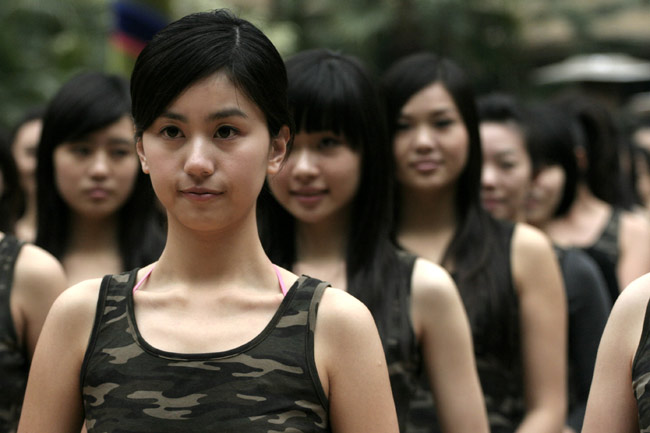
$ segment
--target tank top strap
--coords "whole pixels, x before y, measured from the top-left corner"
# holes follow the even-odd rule
[[[12,236],[7,234],[0,242],[0,305],[9,305],[9,298],[13,281],[15,264],[20,250],[25,243]]]
[[[636,351],[632,366],[632,383],[638,409],[638,418],[640,431],[646,431],[650,430],[650,300],[646,307],[646,311],[640,341]]]

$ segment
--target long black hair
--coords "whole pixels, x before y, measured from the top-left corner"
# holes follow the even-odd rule
[[[399,60],[388,69],[382,80],[385,96],[390,138],[394,138],[398,129],[398,121],[402,108],[412,96],[428,86],[439,83],[448,91],[459,111],[468,135],[468,155],[466,164],[458,178],[454,203],[457,222],[456,230],[443,256],[442,265],[451,272],[462,296],[471,323],[476,351],[488,350],[510,359],[518,353],[516,349],[518,339],[516,305],[513,301],[512,281],[509,258],[511,245],[505,241],[509,237],[501,232],[511,229],[511,224],[497,222],[482,208],[480,200],[482,157],[477,110],[474,93],[470,79],[462,68],[451,60],[432,53],[417,53]],[[393,235],[395,239],[400,219],[400,191],[396,188],[396,202]]]
[[[13,234],[16,222],[20,216],[24,207],[24,193],[20,183],[20,179],[14,158],[10,148],[10,143],[7,135],[2,131],[0,131],[0,231],[6,233]]]
[[[383,111],[375,79],[357,58],[325,49],[315,49],[301,52],[288,59],[286,64],[289,81],[289,102],[298,131],[311,132],[331,131],[345,137],[353,150],[361,154],[360,178],[359,185],[351,204],[350,223],[346,234],[347,244],[345,253],[347,290],[367,305],[374,316],[381,336],[385,337],[390,306],[399,294],[396,264],[397,252],[389,238],[392,213],[392,191],[390,149]],[[260,234],[267,253],[274,262],[291,269],[296,261],[296,248],[295,219],[275,199],[270,198],[267,212],[259,214]]]
[[[70,209],[56,187],[53,157],[56,148],[65,142],[74,141],[110,125],[130,114],[130,100],[127,81],[118,76],[97,72],[85,72],[75,76],[64,84],[48,104],[43,119],[43,129],[37,152],[36,182],[37,186],[37,227],[36,244],[48,251],[60,260],[66,255],[70,230]],[[148,177],[139,169],[132,193],[118,212],[118,244],[124,270],[145,265],[157,259],[162,249],[164,238],[152,188]]]

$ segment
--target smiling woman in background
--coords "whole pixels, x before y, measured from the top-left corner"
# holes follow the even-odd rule
[[[454,278],[464,302],[472,329],[476,360],[492,432],[559,432],[564,424],[566,407],[566,308],[560,270],[549,239],[531,226],[493,219],[481,206],[480,198],[482,158],[478,119],[473,91],[468,77],[455,62],[429,53],[419,53],[399,60],[385,73],[384,82],[398,189],[397,216],[395,223],[396,239],[401,247],[444,266]],[[424,380],[417,403],[412,404],[410,432],[437,431],[431,416],[431,395]]]

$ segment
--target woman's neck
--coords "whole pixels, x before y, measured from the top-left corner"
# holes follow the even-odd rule
[[[595,196],[586,183],[581,182],[577,185],[576,192],[576,197],[573,204],[571,211],[576,211],[580,212],[587,211],[587,212],[594,208],[600,208],[609,206],[607,203]]]
[[[93,219],[76,216],[72,216],[72,221],[69,227],[69,237],[66,249],[67,253],[72,252],[76,252],[106,250],[114,250],[117,252],[119,247],[118,234],[118,225],[115,217],[99,219]]]
[[[437,193],[415,191],[403,189],[400,201],[399,222],[398,233],[407,232],[419,232],[426,233],[433,232],[451,227],[455,229],[456,223],[455,192],[450,190]]]
[[[348,226],[347,222],[340,221],[336,222],[306,223],[296,221],[296,260],[301,262],[320,261],[340,261],[345,259],[346,253]]]
[[[235,284],[261,287],[268,286],[270,279],[276,280],[273,273],[268,273],[272,266],[261,245],[254,214],[251,221],[246,221],[218,232],[201,232],[187,228],[174,219],[168,218],[168,231],[166,245],[156,266],[155,274],[169,282],[191,283],[195,288]]]
[[[295,273],[309,275],[327,281],[335,287],[347,291],[347,271],[346,258],[347,236],[349,228],[349,222],[340,220],[335,222],[331,221],[314,224],[296,222],[296,256],[293,268]]]
[[[398,241],[402,247],[416,254],[436,263],[441,263],[445,252],[457,228],[457,216],[455,206],[455,195],[453,191],[438,193],[434,195],[430,192],[408,191],[402,191],[401,204],[398,230],[397,235]]]
[[[26,200],[24,213],[16,223],[15,231],[18,238],[28,242],[34,242],[36,235],[37,216],[35,199],[30,196]]]

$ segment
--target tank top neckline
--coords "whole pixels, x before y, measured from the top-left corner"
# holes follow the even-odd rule
[[[135,343],[139,346],[147,353],[151,355],[179,361],[188,360],[205,360],[225,358],[245,353],[253,347],[265,340],[275,329],[278,323],[284,315],[290,304],[297,290],[309,277],[301,275],[289,288],[281,303],[272,317],[267,324],[258,334],[248,341],[238,346],[233,348],[215,352],[193,352],[187,353],[167,351],[156,347],[150,344],[145,340],[140,331],[135,316],[134,299],[133,295],[135,291],[131,291],[127,301],[127,315],[133,331],[132,335]],[[135,269],[131,277],[132,281],[137,278],[137,274],[139,269]],[[141,282],[147,277],[143,277]]]

